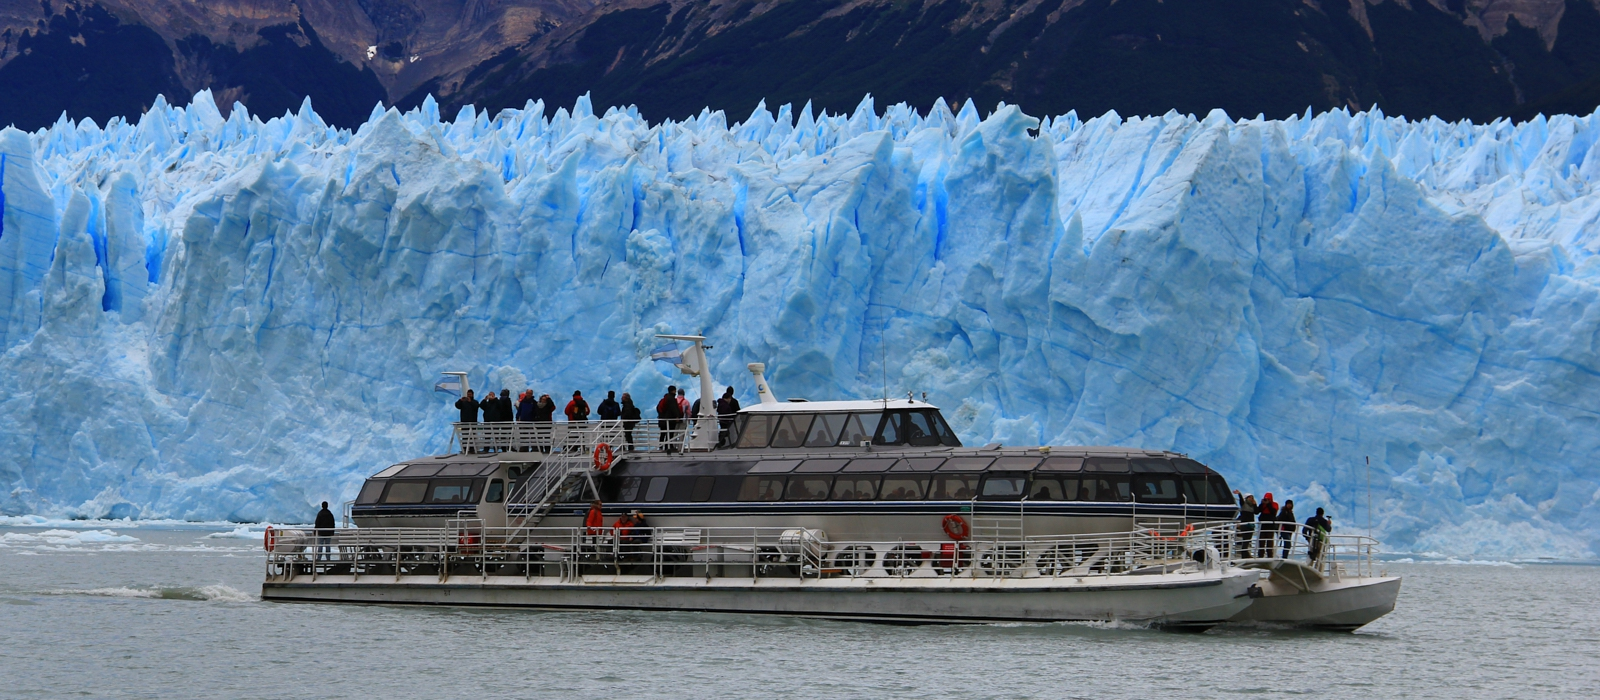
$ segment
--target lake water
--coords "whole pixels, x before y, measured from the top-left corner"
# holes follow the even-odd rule
[[[1354,634],[1227,627],[1202,634],[1171,633],[1123,625],[1062,624],[912,627],[706,614],[642,613],[568,613],[263,603],[257,598],[264,561],[257,536],[219,537],[208,529],[107,526],[98,529],[0,528],[0,697],[317,697],[321,696],[633,698],[684,697],[1148,698],[1295,695],[1322,697],[1595,697],[1600,687],[1600,566],[1389,564],[1405,581],[1396,612]]]

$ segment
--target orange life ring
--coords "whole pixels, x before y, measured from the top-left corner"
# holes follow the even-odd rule
[[[944,531],[951,539],[959,542],[967,539],[970,534],[970,527],[967,521],[963,517],[958,514],[950,514],[943,517],[942,524]]]
[[[475,534],[468,532],[462,532],[458,534],[458,549],[464,553],[470,553],[475,554],[478,550],[479,537]]]
[[[611,447],[607,443],[601,442],[596,445],[593,457],[593,464],[595,469],[603,472],[609,470],[614,460],[614,453]],[[604,462],[600,457],[604,451]]]
[[[264,532],[264,547],[267,552],[271,552],[274,550],[276,541],[276,534],[272,527],[268,526]]]

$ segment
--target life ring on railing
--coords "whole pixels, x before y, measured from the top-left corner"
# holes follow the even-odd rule
[[[963,517],[958,514],[950,514],[945,516],[942,521],[942,526],[944,531],[950,539],[957,541],[962,541],[966,539],[970,536],[971,530],[969,524]]]
[[[264,549],[269,553],[273,551],[275,547],[277,536],[271,525],[264,530],[264,539],[263,537]]]
[[[603,472],[607,471],[611,467],[614,460],[614,452],[608,443],[602,442],[596,445],[593,456],[593,465],[596,470]],[[602,451],[604,454],[604,459],[602,462]]]

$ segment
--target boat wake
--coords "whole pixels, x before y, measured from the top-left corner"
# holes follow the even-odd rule
[[[221,602],[254,602],[259,600],[258,596],[221,584],[201,586],[106,587],[89,589],[55,589],[41,592],[46,595],[130,598]]]

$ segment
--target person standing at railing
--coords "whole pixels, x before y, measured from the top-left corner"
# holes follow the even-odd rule
[[[1319,562],[1331,531],[1331,519],[1325,516],[1323,508],[1317,508],[1315,515],[1304,521],[1307,528],[1305,535],[1308,540],[1308,559],[1314,567]]]
[[[619,414],[622,422],[623,431],[628,450],[632,451],[634,447],[634,430],[642,418],[641,410],[634,404],[630,394],[625,392],[622,396]]]
[[[719,436],[717,446],[724,447],[728,445],[730,435],[737,414],[741,407],[739,402],[734,395],[734,388],[729,386],[722,397],[717,400],[716,407],[719,423]]]
[[[660,436],[661,449],[666,452],[674,452],[675,438],[678,420],[682,418],[682,412],[676,400],[676,386],[668,386],[665,394],[658,402],[656,406]]]
[[[519,397],[515,416],[516,422],[532,422],[534,419],[535,410],[537,406],[537,401],[532,390],[525,390]]]
[[[1280,558],[1287,559],[1294,544],[1294,532],[1297,528],[1298,522],[1294,512],[1294,500],[1288,499],[1278,514],[1278,542],[1281,554]]]
[[[1257,558],[1270,558],[1274,552],[1276,541],[1278,506],[1274,501],[1271,492],[1266,492],[1258,507]]]
[[[568,422],[573,423],[586,423],[591,412],[589,406],[582,396],[580,391],[574,391],[573,396],[566,407],[564,412]]]
[[[551,450],[551,441],[553,418],[555,410],[555,405],[549,394],[542,394],[535,409],[533,420],[536,424],[537,433],[541,451],[548,454]]]
[[[475,399],[473,390],[468,389],[465,395],[459,399],[454,405],[460,411],[459,422],[474,424],[478,422],[480,403]],[[462,431],[462,451],[469,453],[476,453],[476,435]]]
[[[322,501],[321,508],[315,518],[314,524],[317,543],[315,558],[321,560],[331,559],[330,554],[332,540],[336,523],[335,516],[330,512],[328,501]]]
[[[468,389],[464,397],[460,397],[454,406],[460,410],[460,422],[465,423],[477,423],[480,404],[474,397],[474,390]]]
[[[676,400],[680,411],[680,418],[679,422],[680,430],[677,436],[683,446],[687,446],[690,430],[693,426],[693,419],[698,416],[691,411],[690,404],[686,397],[686,389],[679,387]]]
[[[479,405],[482,413],[481,422],[486,423],[491,423],[500,422],[499,407],[499,400],[493,389],[486,392]]]
[[[1237,490],[1232,491],[1239,503],[1238,523],[1236,545],[1239,551],[1239,556],[1248,557],[1252,554],[1252,540],[1256,525],[1256,520],[1259,509],[1253,494],[1242,494]]]
[[[597,407],[596,412],[599,419],[603,421],[614,421],[620,418],[621,409],[615,398],[615,391],[608,391],[607,396]]]

